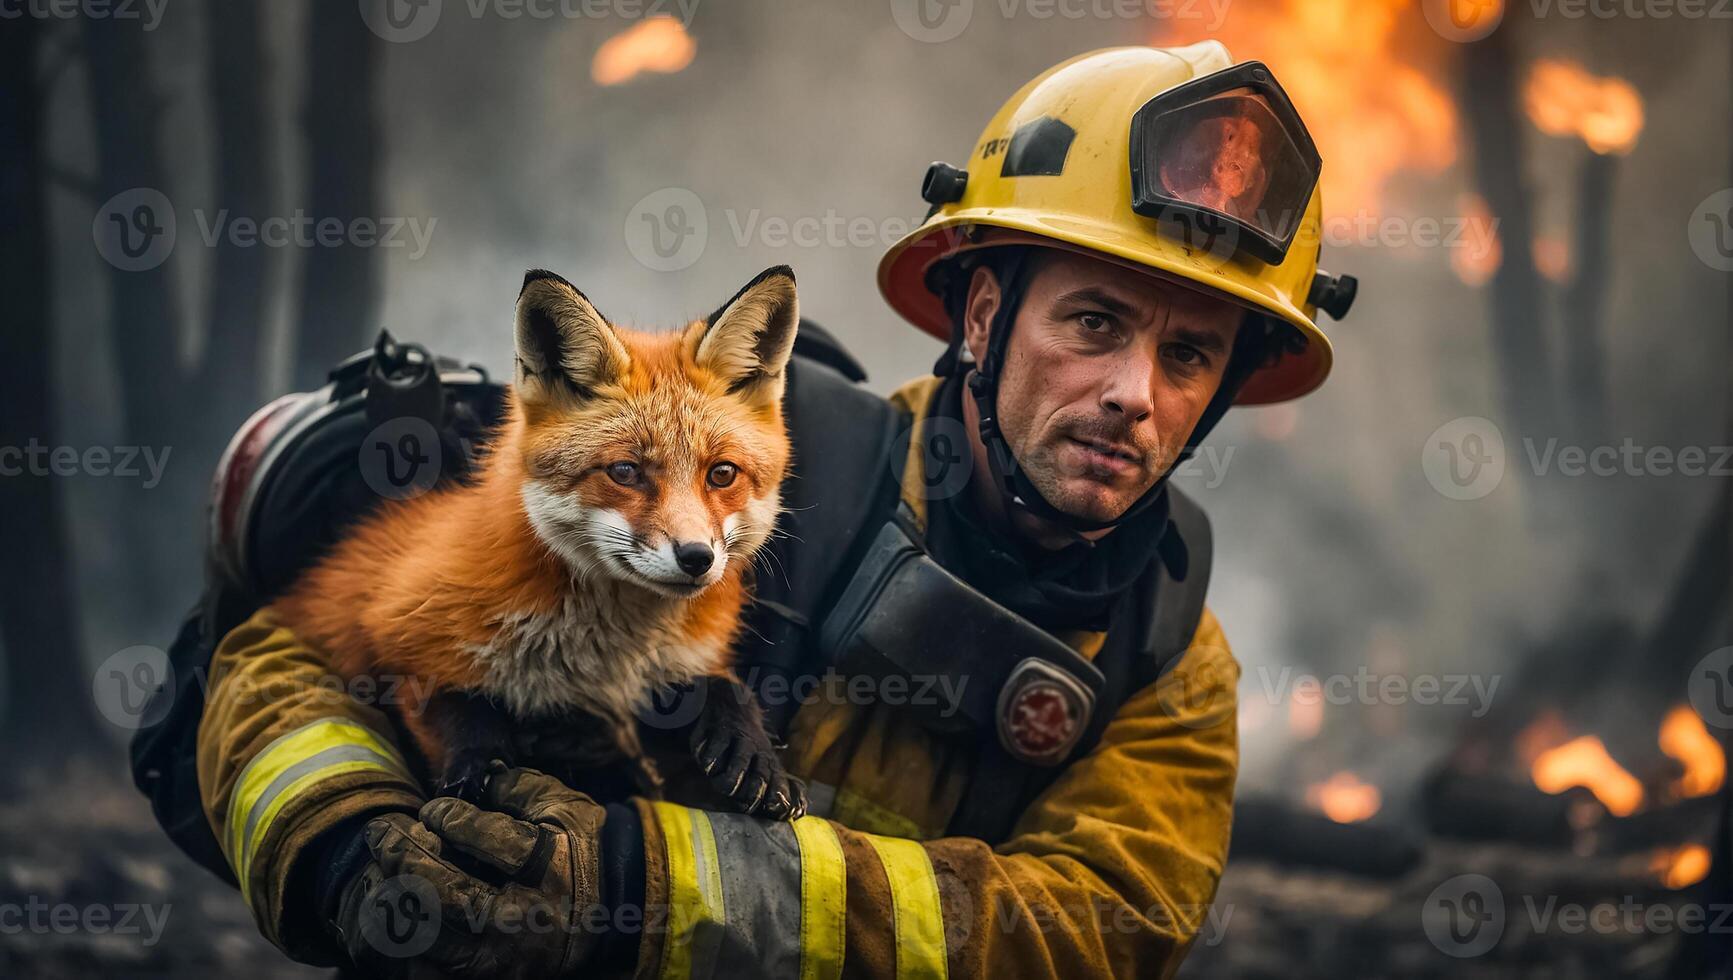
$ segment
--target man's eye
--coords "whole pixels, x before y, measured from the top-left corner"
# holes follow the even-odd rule
[[[738,474],[738,469],[736,465],[728,462],[720,462],[710,468],[707,479],[710,485],[717,488],[726,488],[734,482]]]
[[[1078,322],[1086,330],[1092,333],[1107,333],[1111,328],[1111,322],[1105,315],[1097,313],[1083,313],[1078,316]]]
[[[1200,350],[1188,344],[1170,344],[1168,348],[1168,355],[1184,365],[1193,367],[1202,366],[1206,363],[1206,359]]]
[[[616,483],[629,486],[637,482],[641,473],[641,468],[637,464],[630,462],[623,461],[610,464],[607,468],[607,473]]]

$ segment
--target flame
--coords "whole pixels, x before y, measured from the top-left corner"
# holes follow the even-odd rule
[[[1210,38],[1220,39],[1238,59],[1258,59],[1269,65],[1298,109],[1323,158],[1321,181],[1326,219],[1378,213],[1385,185],[1399,170],[1442,173],[1456,158],[1458,121],[1454,102],[1428,73],[1395,51],[1391,36],[1399,23],[1419,23],[1422,18],[1415,0],[1260,0],[1251,4],[1232,4],[1226,20],[1213,32],[1204,24],[1190,24],[1160,38],[1160,43],[1189,43]]]
[[[1312,739],[1322,728],[1324,703],[1321,687],[1315,678],[1306,677],[1295,684],[1290,695],[1288,715],[1288,726],[1290,734],[1299,739]]]
[[[1652,872],[1656,874],[1667,888],[1680,889],[1688,887],[1704,879],[1711,869],[1712,859],[1708,848],[1700,844],[1690,844],[1675,848],[1663,848],[1653,855],[1650,866]]]
[[[1339,823],[1352,823],[1364,821],[1376,814],[1381,806],[1381,794],[1376,786],[1363,782],[1352,772],[1342,771],[1332,775],[1327,781],[1309,786],[1306,796],[1307,804],[1320,811],[1330,819]]]
[[[1658,739],[1661,750],[1684,766],[1685,773],[1672,787],[1682,797],[1696,797],[1710,795],[1719,790],[1724,780],[1726,761],[1724,752],[1693,709],[1685,704],[1673,708],[1663,721]]]
[[[1532,765],[1532,777],[1537,787],[1550,794],[1557,794],[1577,785],[1587,787],[1609,812],[1617,816],[1625,816],[1634,811],[1643,799],[1642,784],[1609,755],[1600,739],[1591,735],[1584,735],[1541,753]]]
[[[1528,116],[1537,128],[1551,136],[1578,136],[1597,154],[1626,154],[1635,146],[1644,124],[1643,101],[1633,86],[1621,77],[1595,77],[1575,62],[1541,59],[1533,65],[1524,88],[1524,103]]]
[[[644,72],[675,73],[688,66],[695,55],[696,43],[679,21],[668,15],[656,15],[605,41],[595,54],[591,70],[594,81],[603,86],[612,86],[624,83]]]
[[[1464,194],[1459,198],[1458,206],[1462,219],[1471,232],[1463,236],[1465,242],[1462,246],[1450,249],[1450,264],[1457,277],[1468,286],[1477,287],[1486,283],[1496,273],[1502,262],[1502,246],[1495,221],[1485,200],[1476,194]]]

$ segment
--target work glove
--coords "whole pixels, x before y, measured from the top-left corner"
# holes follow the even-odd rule
[[[426,909],[419,907],[419,896],[408,898],[400,887],[384,888],[385,877],[376,861],[368,860],[359,872],[353,874],[342,885],[336,897],[330,927],[348,958],[369,976],[399,980],[412,977],[437,975],[431,967],[420,965],[411,957],[422,950],[415,948],[419,931],[437,929]],[[416,822],[407,814],[394,813],[379,819],[408,827]],[[434,938],[432,932],[427,932],[426,939]]]
[[[607,919],[600,895],[599,838],[606,810],[540,772],[519,769],[494,772],[482,796],[486,810],[450,796],[433,800],[422,807],[419,823],[399,814],[376,819],[367,826],[366,840],[376,859],[382,881],[366,893],[356,923],[364,944],[387,947],[452,977],[568,977],[588,959],[605,937]]]

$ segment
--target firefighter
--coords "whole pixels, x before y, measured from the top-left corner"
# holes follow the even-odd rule
[[[1203,927],[1227,856],[1237,755],[1234,697],[1239,670],[1202,594],[1211,555],[1207,523],[1167,478],[1230,406],[1296,399],[1323,383],[1332,361],[1316,312],[1345,313],[1354,282],[1319,271],[1318,152],[1269,69],[1210,42],[1175,49],[1119,48],[1075,57],[1034,78],[997,112],[961,167],[934,164],[922,190],[933,212],[880,263],[880,288],[895,311],[948,346],[934,373],[881,402],[803,365],[792,386],[800,483],[819,487],[804,529],[779,544],[808,580],[837,583],[820,599],[788,584],[743,660],[786,680],[841,670],[907,693],[922,676],[955,695],[924,715],[908,698],[825,697],[815,685],[785,710],[760,686],[790,769],[807,782],[812,814],[784,824],[708,809],[692,799],[598,803],[529,768],[496,772],[479,807],[450,798],[426,801],[384,711],[329,692],[320,660],[262,611],[227,636],[216,652],[197,745],[203,806],[263,933],[295,958],[390,973],[545,976],[587,971],[657,976],[1164,976],[1173,973]],[[891,481],[837,476],[891,457]]]

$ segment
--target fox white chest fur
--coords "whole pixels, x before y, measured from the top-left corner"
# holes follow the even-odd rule
[[[641,588],[600,575],[574,576],[569,592],[553,613],[520,614],[502,621],[492,642],[471,651],[484,669],[483,692],[495,698],[517,718],[543,717],[577,709],[626,725],[656,686],[689,682],[702,675],[714,673],[725,663],[726,650],[719,645],[693,641],[683,629],[683,612],[676,601],[646,594]]]

